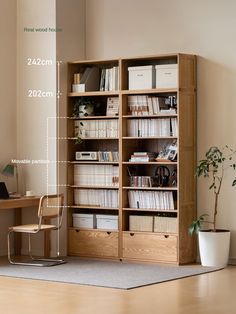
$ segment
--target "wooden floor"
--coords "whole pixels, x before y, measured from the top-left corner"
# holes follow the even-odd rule
[[[177,280],[130,290],[124,290],[112,289],[51,282],[3,277],[0,277],[0,314],[32,314],[45,313],[72,314],[76,313],[81,314],[140,314],[150,314],[154,313],[163,314],[206,314],[210,313],[219,314],[236,314],[236,267],[232,266],[223,270],[198,276]]]

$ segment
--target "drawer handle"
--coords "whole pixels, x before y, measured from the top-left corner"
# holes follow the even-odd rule
[[[170,236],[168,235],[164,235],[165,238],[168,238]]]
[[[76,229],[77,234],[80,230],[78,229]]]
[[[134,233],[130,233],[130,236],[134,236]]]
[[[112,232],[108,232],[107,230],[107,234],[110,235],[111,233]]]

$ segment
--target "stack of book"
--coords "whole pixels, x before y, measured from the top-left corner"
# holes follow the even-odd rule
[[[82,164],[84,165],[74,165],[74,185],[81,186],[110,186],[118,187],[119,183],[119,167],[114,165],[86,165]]]
[[[134,191],[130,190],[132,191],[128,191],[128,195],[129,205],[130,208],[138,208],[162,210],[174,210],[174,200],[173,193],[170,191]]]
[[[111,68],[103,68],[101,72],[100,85],[100,91],[109,91],[118,90],[119,74],[118,68],[119,67],[115,66]]]
[[[154,136],[158,137],[165,136],[163,137],[175,136],[175,138],[178,134],[177,118],[169,118],[153,119],[149,119],[145,118],[147,119],[132,119],[127,121],[127,130],[128,136],[133,137],[150,137]]]
[[[118,123],[117,119],[113,120],[87,120],[89,121],[81,120],[76,120],[75,123],[75,135],[76,137],[85,138],[117,138],[118,136]]]
[[[130,157],[129,162],[147,162],[155,160],[155,158],[156,154],[153,152],[135,152],[131,155],[131,159]]]
[[[118,191],[116,190],[111,190],[105,189],[107,190],[87,189],[76,189],[74,192],[74,204],[76,205],[83,206],[87,206],[106,207],[117,208],[118,206]]]

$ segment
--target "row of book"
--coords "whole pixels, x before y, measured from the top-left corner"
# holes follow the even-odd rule
[[[90,165],[92,164],[87,165],[81,164],[83,165],[74,165],[74,185],[81,186],[91,186],[89,185],[96,186],[111,186],[118,187],[119,183],[119,167],[115,165]]]
[[[87,121],[83,120],[76,120],[75,122],[74,120],[75,126],[75,136],[82,138],[117,138],[118,136],[118,121],[116,120],[91,120]]]
[[[130,176],[129,179],[130,182],[129,183],[131,187],[151,187],[152,185],[151,177],[149,176]]]
[[[128,136],[133,137],[149,137],[155,136],[159,137],[164,136],[174,136],[174,137],[178,136],[177,118],[162,118],[160,119],[136,119],[128,120],[127,123],[127,128]]]
[[[175,209],[174,205],[174,201],[173,192],[169,191],[128,191],[128,195],[129,205],[130,208],[138,208],[162,210],[173,210]]]
[[[94,189],[75,189],[74,194],[74,205],[85,206],[108,207],[111,208],[118,208],[118,191],[116,190],[111,190],[105,189],[107,190],[99,189],[100,190]]]
[[[100,85],[100,91],[111,91],[118,90],[119,74],[118,68],[119,67],[115,66],[111,68],[103,68],[101,72]]]
[[[98,160],[102,162],[107,162],[105,161],[112,162],[118,162],[119,160],[119,155],[118,151],[98,151]]]
[[[158,115],[159,114],[176,114],[176,108],[168,106],[167,108],[166,103],[166,98],[162,97],[151,96],[143,95],[132,95],[128,96],[128,102],[129,114],[136,116]]]

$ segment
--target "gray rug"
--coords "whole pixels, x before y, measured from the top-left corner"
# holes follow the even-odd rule
[[[58,266],[48,267],[23,266],[11,265],[5,260],[0,260],[0,276],[18,277],[19,278],[43,280],[77,284],[123,289],[130,289],[163,282],[206,273],[218,270],[217,268],[207,267],[203,267],[198,265],[186,266],[176,266],[156,265],[144,264],[121,262],[81,259],[74,257],[66,257],[67,263]]]

